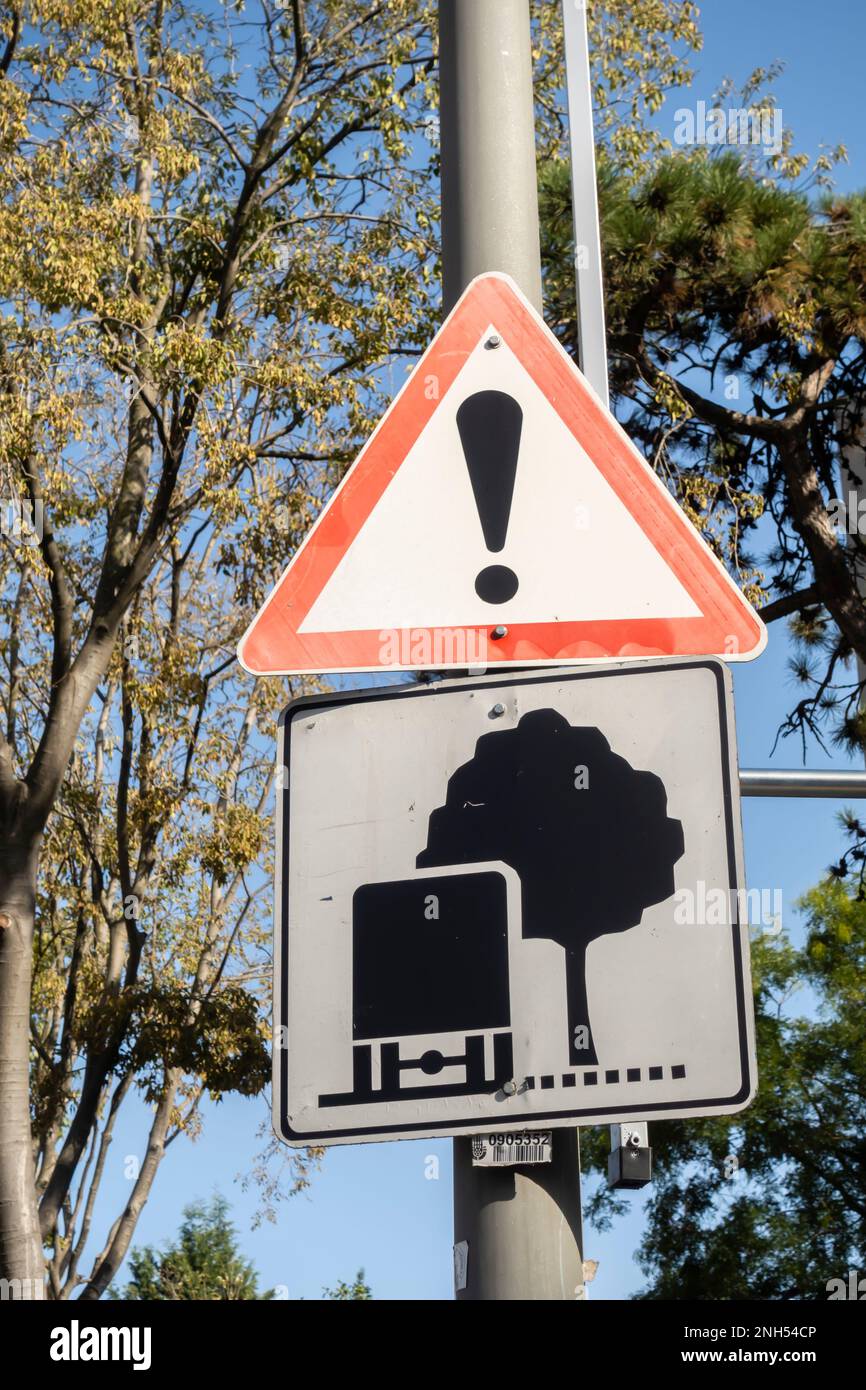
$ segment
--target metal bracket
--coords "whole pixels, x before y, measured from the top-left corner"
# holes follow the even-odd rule
[[[651,1182],[652,1166],[652,1152],[648,1142],[648,1124],[644,1122],[627,1122],[610,1126],[611,1150],[608,1161],[608,1186],[614,1189],[638,1189]]]

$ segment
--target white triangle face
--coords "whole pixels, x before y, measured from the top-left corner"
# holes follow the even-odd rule
[[[489,326],[300,626],[302,633],[604,620],[692,618],[702,616],[698,607],[504,341],[492,351],[483,345],[496,328]],[[504,550],[488,552],[455,417],[461,403],[476,392],[503,391],[518,401],[523,413],[519,458]],[[489,603],[476,594],[476,575],[490,565],[507,566],[517,576],[518,590],[504,603]]]

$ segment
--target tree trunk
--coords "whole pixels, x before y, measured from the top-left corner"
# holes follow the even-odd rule
[[[122,1264],[127,1252],[143,1207],[149,1195],[158,1169],[165,1154],[166,1139],[182,1073],[180,1069],[174,1068],[166,1072],[164,1089],[156,1108],[149,1135],[145,1158],[125,1209],[112,1230],[107,1247],[96,1259],[91,1277],[78,1297],[78,1301],[96,1301],[103,1295]]]
[[[587,949],[584,945],[573,949],[566,948],[565,957],[568,1024],[569,1032],[569,1061],[571,1066],[597,1065],[598,1060],[591,1031],[586,984],[586,961]]]
[[[0,1273],[7,1282],[2,1288],[6,1297],[40,1300],[44,1295],[44,1260],[39,1232],[34,1181],[29,1099],[30,1045],[30,1002],[37,862],[42,837],[36,835],[29,844],[7,839],[0,840]]]

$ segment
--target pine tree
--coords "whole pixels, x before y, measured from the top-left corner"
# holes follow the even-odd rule
[[[768,623],[788,617],[796,648],[791,667],[802,691],[781,732],[822,736],[825,730],[853,747],[865,741],[860,685],[849,657],[866,662],[866,611],[861,596],[866,555],[858,516],[841,519],[839,451],[862,440],[866,429],[866,194],[839,197],[825,187],[833,161],[845,156],[842,146],[809,167],[789,149],[761,164],[752,148],[718,148],[674,153],[658,159],[638,181],[602,153],[599,173],[610,376],[614,404],[635,441]],[[542,205],[548,319],[567,350],[577,354],[569,168],[552,161],[544,169]]]
[[[244,1259],[239,1249],[235,1228],[229,1217],[229,1203],[223,1198],[215,1195],[210,1201],[190,1204],[184,1210],[182,1223],[176,1240],[162,1252],[148,1246],[133,1250],[130,1256],[131,1278],[121,1293],[112,1296],[133,1301],[212,1301],[216,1300],[243,1301],[274,1298],[273,1290],[262,1294],[258,1292],[258,1276],[251,1263]]]

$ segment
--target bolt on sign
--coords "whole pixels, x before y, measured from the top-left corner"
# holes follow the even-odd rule
[[[278,790],[274,1118],[277,1132],[291,1144],[548,1130],[557,1126],[732,1113],[749,1104],[756,1082],[747,921],[742,920],[743,864],[730,671],[719,660],[691,660],[488,675],[477,679],[341,692],[293,701],[281,717]]]
[[[486,274],[470,284],[343,480],[240,643],[239,660],[254,674],[555,665],[697,655],[744,661],[758,655],[766,643],[765,626],[637,449],[513,281],[503,274]]]

